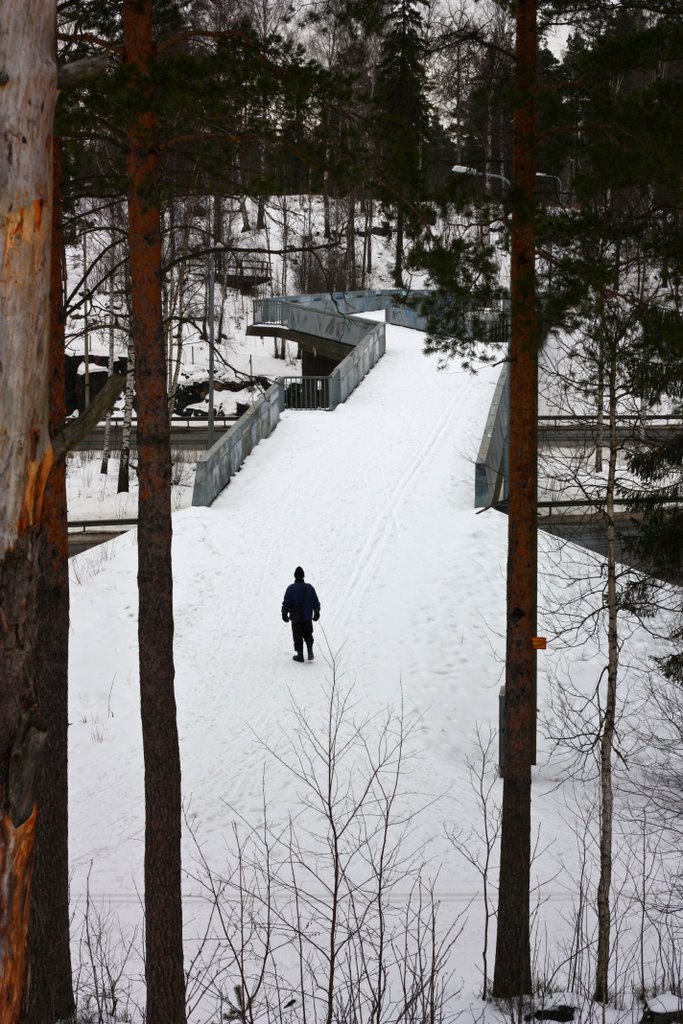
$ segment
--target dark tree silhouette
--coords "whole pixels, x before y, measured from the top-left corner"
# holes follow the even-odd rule
[[[123,3],[124,65],[129,77],[131,115],[127,132],[126,166],[128,181],[129,235],[132,329],[135,354],[138,409],[139,499],[138,526],[139,658],[145,780],[145,892],[147,1011],[147,1024],[185,1024],[181,882],[181,783],[174,686],[171,544],[171,462],[161,290],[161,249],[158,178],[159,162],[152,68],[155,55],[151,0],[127,0]]]
[[[538,340],[535,274],[536,63],[537,37],[535,0],[518,0],[516,20],[515,125],[513,152],[513,211],[512,215],[510,381],[507,609],[503,778],[499,896],[493,994],[499,997],[514,997],[531,992],[529,921],[531,834],[531,767],[534,744],[536,685],[536,655],[531,641],[536,633],[537,591],[537,469]]]
[[[69,625],[68,544],[66,489],[66,463],[64,455],[57,457],[46,487],[39,550],[38,617],[40,636],[35,648],[36,691],[42,713],[50,724],[40,778],[40,812],[37,822],[35,865],[33,881],[29,941],[29,978],[22,1017],[27,1024],[48,1024],[71,1017],[75,1009],[70,952],[67,737],[68,725],[68,647]],[[49,425],[52,438],[63,428],[65,413],[63,266],[60,189],[61,171],[61,149],[59,139],[53,139],[53,194],[51,256],[49,376]]]
[[[424,151],[429,123],[429,106],[426,96],[427,83],[426,68],[426,43],[422,12],[427,0],[397,0],[387,5],[387,28],[382,42],[376,89],[377,120],[376,129],[379,146],[381,165],[378,176],[382,198],[396,206],[396,227],[394,281],[399,288],[403,283],[403,251],[406,223],[424,194]]]

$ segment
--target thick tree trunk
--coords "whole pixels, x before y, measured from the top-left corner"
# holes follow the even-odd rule
[[[36,822],[36,792],[45,730],[37,711],[34,652],[38,639],[39,544],[46,482],[53,463],[48,417],[49,286],[50,280],[50,207],[52,192],[51,135],[57,88],[55,53],[55,4],[46,0],[0,0],[0,125],[0,323],[0,987],[0,1023],[15,1024],[20,1017],[26,979],[31,880]]]
[[[36,688],[41,710],[50,725],[40,779],[40,813],[37,820],[35,862],[33,881],[29,942],[29,974],[22,1018],[25,1024],[49,1024],[72,1017],[75,1007],[72,984],[69,897],[67,737],[68,725],[68,648],[69,616],[66,464],[64,456],[57,458],[46,487],[39,551],[39,580],[38,603],[39,639],[35,649]],[[53,436],[62,428],[65,417],[63,262],[60,185],[61,165],[59,140],[53,140],[54,187],[51,254],[49,377],[50,391],[49,424]]]
[[[509,471],[507,605],[503,791],[498,923],[493,992],[495,997],[512,998],[531,992],[529,918],[531,798],[531,765],[533,758],[535,723],[536,657],[531,640],[536,632],[537,542],[537,384],[538,348],[535,288],[535,141],[536,17],[535,0],[519,0],[517,7],[515,132],[513,166],[514,205],[512,227],[511,287],[512,312],[510,358]]]
[[[128,203],[133,336],[135,351],[138,413],[139,497],[138,524],[139,659],[145,781],[145,884],[147,1024],[185,1024],[181,882],[181,801],[180,768],[174,687],[172,582],[171,559],[171,478],[170,431],[167,405],[165,348],[162,317],[161,244],[158,193],[158,149],[150,67],[153,61],[152,0],[126,0],[123,5],[124,59],[138,107],[128,128],[126,162],[129,186]]]

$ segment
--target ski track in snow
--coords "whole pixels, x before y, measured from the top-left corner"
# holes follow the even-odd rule
[[[271,437],[261,442],[211,508],[188,508],[174,515],[174,562],[176,690],[185,806],[210,861],[220,864],[231,822],[238,815],[254,825],[262,820],[264,784],[271,820],[296,811],[298,787],[268,753],[292,739],[292,699],[312,723],[323,718],[332,654],[342,687],[351,687],[359,716],[403,706],[414,756],[404,783],[412,809],[427,808],[416,823],[415,842],[433,842],[435,864],[443,860],[439,894],[458,905],[480,890],[475,871],[456,857],[444,836],[444,823],[467,829],[479,824],[465,765],[477,723],[497,725],[504,646],[506,518],[492,510],[477,516],[472,506],[475,458],[499,370],[486,366],[474,377],[454,365],[442,372],[422,351],[423,334],[388,326],[386,354],[349,399],[333,413],[286,411]],[[74,894],[81,894],[92,862],[91,890],[139,915],[144,836],[143,779],[136,641],[136,545],[132,534],[75,558],[72,569],[70,751],[71,852]],[[290,627],[280,620],[281,598],[299,563],[322,600],[322,616],[315,628],[315,662],[293,664]],[[577,857],[567,843],[558,849],[567,814],[562,793],[541,767],[533,801],[543,827],[540,875],[550,879]],[[595,667],[577,656],[573,680],[594,678]],[[550,904],[567,902],[560,874],[547,895]],[[539,657],[539,693],[545,688],[545,661]],[[194,855],[186,840],[185,863],[191,869]],[[188,898],[198,887],[188,879]]]
[[[367,713],[404,702],[408,720],[421,716],[415,735],[420,748],[462,754],[474,718],[457,706],[465,690],[461,649],[466,626],[461,626],[451,655],[449,637],[472,552],[460,543],[459,524],[467,522],[468,535],[486,522],[472,510],[473,460],[497,373],[486,368],[476,379],[454,368],[438,373],[435,359],[422,354],[423,335],[390,326],[386,354],[344,406],[333,413],[287,411],[272,436],[261,443],[211,509],[188,509],[174,516],[174,582],[176,617],[176,685],[185,800],[209,850],[220,849],[232,807],[249,821],[261,820],[263,775],[274,812],[286,814],[296,796],[273,768],[265,746],[277,747],[291,723],[290,700],[320,710],[331,675],[329,656],[334,655],[342,685],[354,687],[354,701]],[[116,806],[127,788],[140,795],[142,773],[134,639],[135,548],[121,537],[107,560],[88,552],[97,570],[73,591],[71,656],[74,730],[78,741],[72,757],[71,801],[79,809],[72,832],[72,858],[82,868],[92,861],[102,889],[113,879],[130,892],[133,877],[139,885],[143,827],[142,800]],[[315,628],[315,663],[293,664],[290,628],[282,623],[278,609],[296,564],[303,564],[322,601],[322,616]],[[110,809],[105,842],[93,841],[93,828],[81,811],[97,792],[106,793]],[[418,774],[425,801],[451,785],[452,766],[426,764]],[[104,660],[116,675],[114,706],[125,695],[125,706],[111,717],[102,714],[109,675],[94,683]],[[115,654],[95,655],[124,621],[128,646],[123,669]],[[79,630],[81,599],[92,609],[88,637]],[[499,516],[494,541],[504,555],[504,518]],[[443,707],[443,688],[453,683],[454,707]],[[425,825],[425,835],[440,827],[443,809]],[[108,844],[119,849],[115,867],[109,863]],[[126,767],[114,767],[123,750]]]

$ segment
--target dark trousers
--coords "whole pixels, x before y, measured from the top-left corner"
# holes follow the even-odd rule
[[[292,622],[291,624],[294,648],[297,654],[303,655],[303,645],[305,641],[308,650],[312,649],[313,641],[313,629],[312,622],[310,621]]]

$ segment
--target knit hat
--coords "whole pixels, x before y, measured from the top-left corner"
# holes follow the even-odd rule
[[[297,566],[294,571],[294,579],[304,579],[305,574],[303,568]]]

